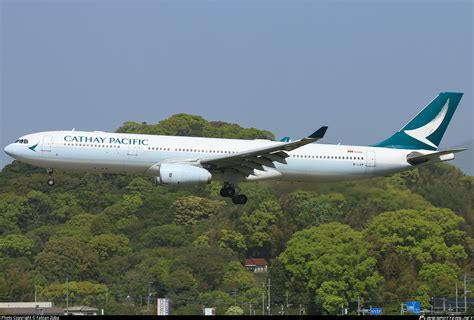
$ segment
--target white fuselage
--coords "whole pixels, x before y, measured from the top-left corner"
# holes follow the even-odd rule
[[[154,176],[156,172],[150,168],[160,163],[186,160],[190,161],[203,158],[227,154],[269,146],[280,142],[265,140],[248,140],[150,135],[75,131],[53,131],[30,134],[22,137],[27,143],[13,143],[5,148],[5,152],[23,162],[40,167],[88,172],[117,173],[131,173]],[[355,146],[319,144],[313,143],[288,152],[287,164],[275,163],[276,168],[266,168],[255,176],[250,175],[245,180],[265,180],[269,179],[293,181],[313,181],[346,180],[383,175],[405,170],[412,167],[405,158],[411,151],[428,151]],[[212,180],[227,180],[225,174],[220,172],[212,172]]]

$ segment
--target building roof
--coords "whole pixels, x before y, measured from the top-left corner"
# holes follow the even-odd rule
[[[53,306],[53,302],[0,302],[0,309],[7,308],[34,308],[38,306],[41,308],[52,308]]]
[[[35,315],[38,309],[34,308],[1,308],[0,311],[1,314],[12,315]],[[64,309],[56,307],[52,307],[54,308],[39,308],[42,314],[45,315],[64,315]]]
[[[72,306],[74,307],[70,307],[66,310],[69,312],[98,312],[98,309],[96,308],[85,306]]]
[[[267,266],[268,264],[267,260],[262,258],[255,258],[251,259],[246,259],[245,264],[245,266]]]

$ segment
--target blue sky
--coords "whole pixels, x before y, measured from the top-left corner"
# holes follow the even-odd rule
[[[307,135],[324,124],[330,127],[323,142],[366,145],[385,139],[405,124],[440,91],[459,91],[465,94],[441,145],[447,147],[473,139],[473,1],[164,1],[25,1],[0,0],[1,18],[1,61],[0,140],[2,148],[22,134],[49,130],[72,129],[113,131],[126,120],[154,123],[180,112],[200,115],[209,120],[220,120],[273,131],[278,137],[289,136],[295,139]],[[0,167],[13,160],[1,152]]]

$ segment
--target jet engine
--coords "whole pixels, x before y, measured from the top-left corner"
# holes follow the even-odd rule
[[[155,179],[157,184],[165,185],[188,184],[199,184],[210,183],[212,175],[209,171],[200,167],[184,164],[165,163],[160,165],[159,171],[159,175]]]

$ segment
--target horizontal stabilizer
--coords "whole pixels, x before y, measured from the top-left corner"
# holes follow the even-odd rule
[[[419,152],[412,152],[407,155],[407,162],[411,164],[412,165],[419,165],[425,163],[429,161],[445,161],[454,159],[454,155],[455,153],[464,151],[467,149],[452,149],[450,150],[446,150],[427,154],[423,154]]]

